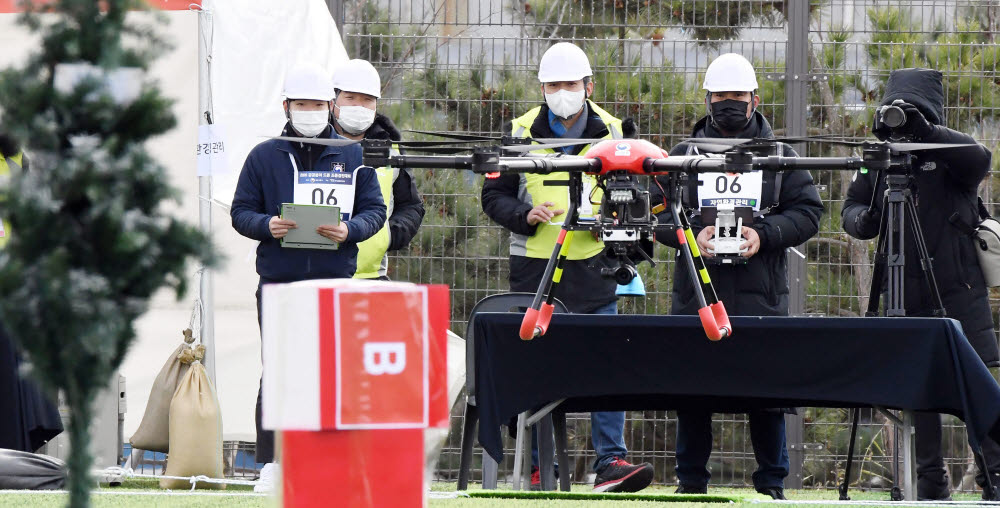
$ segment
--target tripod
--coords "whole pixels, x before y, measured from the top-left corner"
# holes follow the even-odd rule
[[[882,281],[886,280],[885,317],[906,317],[905,304],[906,231],[911,233],[925,284],[931,295],[934,306],[932,313],[934,317],[945,317],[946,313],[934,273],[928,249],[910,187],[914,179],[913,174],[908,170],[900,173],[892,172],[885,175],[886,189],[882,202],[882,211],[875,257],[875,269],[873,273],[866,316],[871,317],[877,316],[880,299],[883,290]],[[849,500],[847,493],[850,480],[854,449],[859,423],[860,410],[856,406],[853,410],[851,433],[844,480],[840,487],[840,500]],[[897,481],[891,491],[891,499],[895,501],[904,500]],[[894,477],[899,479],[898,446],[893,451]],[[976,460],[984,471],[986,462],[980,446],[975,452]],[[992,492],[990,475],[986,474],[987,489]],[[869,212],[874,210],[876,196],[873,197]],[[880,169],[876,182],[882,180],[883,173]],[[898,442],[898,431],[895,437]]]

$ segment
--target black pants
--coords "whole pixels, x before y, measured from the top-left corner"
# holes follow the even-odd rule
[[[269,463],[274,462],[274,455],[275,441],[274,432],[262,429],[262,377],[261,379],[256,402],[255,415],[256,437],[256,462],[261,463]],[[259,283],[256,293],[258,323],[261,328],[261,283]]]
[[[917,462],[918,492],[923,497],[937,497],[933,494],[942,491],[946,492],[949,486],[942,456],[942,430],[941,417],[939,413],[916,412],[914,416],[916,458]],[[986,461],[985,470],[994,475],[1000,473],[1000,445],[988,436],[982,443],[983,455]],[[976,482],[981,487],[985,486],[984,466],[976,456],[977,469]]]

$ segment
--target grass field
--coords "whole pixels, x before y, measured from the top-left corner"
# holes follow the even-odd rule
[[[791,502],[770,503],[768,498],[756,494],[752,489],[712,488],[705,501],[716,499],[720,496],[735,496],[744,500],[736,503],[705,502],[696,496],[669,496],[683,501],[664,502],[665,495],[672,494],[674,486],[653,486],[634,496],[637,500],[621,500],[622,495],[606,494],[600,499],[590,500],[572,499],[568,500],[538,499],[480,498],[429,499],[428,508],[538,508],[545,507],[568,508],[572,507],[599,508],[642,508],[663,507],[678,508],[711,507],[742,505],[762,505],[803,507],[836,506],[837,492],[833,490],[794,490],[785,492]],[[92,497],[92,505],[96,508],[146,507],[177,507],[210,508],[223,507],[246,508],[270,508],[278,506],[276,500],[268,497],[253,495],[247,486],[230,486],[225,492],[201,491],[191,494],[185,491],[173,491],[170,495],[161,494],[153,480],[132,480],[120,487],[99,489]],[[24,493],[5,491],[0,493],[0,508],[60,508],[66,504],[66,495],[59,493]],[[857,501],[871,501],[888,506],[900,506],[890,501],[888,492],[871,492],[851,491],[851,498]],[[432,490],[442,494],[455,491],[455,483],[434,483]],[[955,494],[955,501],[979,501],[979,494]],[[591,489],[584,485],[574,485],[573,493],[588,493]],[[470,492],[481,492],[475,484]],[[829,505],[815,503],[823,500],[830,501]],[[795,499],[809,503],[794,503]],[[335,502],[329,506],[337,507]]]

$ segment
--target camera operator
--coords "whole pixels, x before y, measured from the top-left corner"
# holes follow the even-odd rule
[[[788,314],[788,287],[785,249],[801,244],[817,233],[823,206],[809,171],[755,171],[738,177],[745,183],[741,187],[727,186],[733,199],[759,203],[752,226],[742,228],[744,263],[725,265],[709,264],[708,269],[715,288],[730,315],[784,316]],[[761,99],[755,93],[758,85],[752,64],[739,54],[719,55],[707,68],[704,81],[707,115],[695,124],[692,138],[774,138],[771,126],[757,108]],[[765,409],[748,412],[751,440],[758,467],[752,476],[755,489],[776,499],[784,499],[783,482],[788,473],[789,463],[785,441],[784,413],[791,410]],[[678,493],[706,493],[711,474],[707,466],[712,447],[711,411],[707,409],[678,411],[677,458]],[[694,293],[699,282],[691,279],[679,251],[674,267],[671,314],[697,315],[699,303]],[[716,227],[703,224],[700,211],[704,186],[692,178],[684,192],[685,209],[700,210],[689,217],[699,248],[708,261],[714,256],[712,238]],[[671,196],[663,196],[662,188],[654,182],[650,190],[650,204],[667,204]],[[670,155],[698,154],[696,146],[683,143],[672,148]],[[657,234],[657,240],[666,245],[681,248],[674,234]],[[713,185],[724,173],[701,174],[701,180]],[[671,212],[658,213],[660,223],[671,224]],[[796,152],[786,145],[779,145],[783,156],[794,156]],[[757,368],[780,368],[780,365],[762,365]],[[749,185],[750,179],[756,179],[759,184]]]
[[[882,108],[876,113],[872,131],[879,140],[910,140],[917,142],[974,145],[915,152],[910,188],[924,236],[931,240],[927,245],[938,287],[948,317],[959,320],[967,338],[988,367],[998,366],[998,350],[986,285],[971,238],[948,219],[955,213],[968,225],[978,224],[977,188],[989,171],[991,153],[971,137],[943,126],[944,98],[941,72],[928,69],[901,69],[891,72],[881,106],[891,105],[895,101],[905,115],[905,122],[894,129],[887,126],[880,115]],[[940,414],[917,412],[915,420],[918,485],[918,498],[922,500],[950,499],[948,476],[942,459]],[[855,174],[842,211],[842,221],[847,234],[860,239],[872,239],[879,233],[886,182],[873,171]],[[907,316],[932,316],[934,299],[929,296],[912,235],[907,233],[904,251],[907,261],[904,278],[904,306]],[[983,500],[1000,500],[995,489],[1000,482],[1000,445],[988,438],[982,445],[995,492],[983,492]],[[980,469],[975,480],[982,488],[985,484],[984,472]]]

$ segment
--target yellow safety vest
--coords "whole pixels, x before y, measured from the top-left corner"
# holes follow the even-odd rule
[[[13,172],[19,172],[23,163],[23,152],[12,156],[5,156],[0,152],[0,180],[8,180]],[[0,239],[0,249],[6,244],[11,234],[11,226],[7,219],[3,217],[2,221],[4,234]]]
[[[519,196],[523,201],[533,206],[547,201],[554,203],[553,209],[569,210],[569,195],[566,186],[547,186],[543,183],[548,180],[566,180],[569,176],[564,171],[545,175],[541,174],[520,174]],[[539,223],[533,236],[511,234],[510,254],[543,259],[549,259],[561,228],[560,224]],[[588,259],[600,253],[604,248],[603,242],[596,240],[591,234],[575,233],[567,255],[568,260],[579,260]],[[622,139],[622,121],[618,119],[589,100],[588,107],[602,119],[608,128],[609,133],[604,139]],[[530,137],[530,129],[542,109],[538,106],[512,122],[512,137]],[[581,213],[579,217],[593,217],[599,210],[599,205],[603,196],[603,191],[597,187],[596,178],[591,175],[583,175],[584,191],[590,190],[591,213]],[[532,152],[537,154],[556,153],[551,148]],[[553,218],[553,222],[560,223],[567,216],[565,214]],[[581,151],[579,155],[585,154],[591,145],[587,145]],[[586,209],[586,195],[582,202],[582,208]]]
[[[374,279],[387,274],[388,261],[387,253],[390,243],[390,234],[388,219],[393,214],[394,206],[393,185],[399,174],[399,168],[383,167],[376,170],[379,185],[386,208],[386,221],[382,228],[374,235],[368,239],[358,244],[357,266],[354,279]],[[393,146],[393,155],[398,155],[398,150]]]

